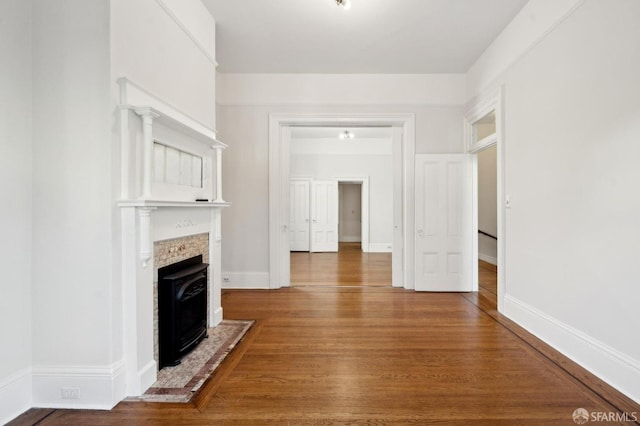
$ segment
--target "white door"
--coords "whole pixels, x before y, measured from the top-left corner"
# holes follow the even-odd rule
[[[415,289],[419,291],[472,291],[472,229],[471,156],[466,154],[435,155],[427,154],[416,155],[415,210],[416,215],[415,264]]]
[[[310,179],[290,179],[290,214],[289,218],[290,222],[289,228],[290,232],[290,251],[310,251]]]
[[[311,230],[311,252],[338,252],[338,181],[313,181],[311,195],[311,215],[312,219]]]

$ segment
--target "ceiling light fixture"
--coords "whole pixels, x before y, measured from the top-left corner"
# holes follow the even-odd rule
[[[350,9],[351,7],[351,0],[335,0],[337,5],[340,6],[341,6],[346,10]]]
[[[356,136],[355,135],[347,130],[344,130],[346,131],[340,133],[339,136],[340,139],[352,139]]]

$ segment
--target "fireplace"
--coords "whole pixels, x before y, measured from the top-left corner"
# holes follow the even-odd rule
[[[170,265],[158,269],[158,305],[159,327],[159,368],[178,365],[182,357],[196,346],[203,338],[207,337],[207,269],[209,265],[203,262],[202,254]]]
[[[229,206],[222,196],[222,152],[227,146],[216,138],[216,131],[168,103],[161,97],[125,78],[119,78],[119,90],[120,179],[119,186],[120,225],[122,290],[124,373],[123,377],[126,395],[139,396],[156,381],[159,368],[177,362],[205,336],[207,327],[214,327],[222,321],[221,290],[221,210]],[[206,268],[196,274],[202,273],[209,281],[204,293],[197,287],[186,297],[179,284],[174,283],[174,289],[165,290],[166,279],[157,277],[161,268],[202,254],[201,262],[213,265],[207,273]],[[173,320],[163,320],[163,330],[173,327],[174,332],[163,332],[163,341],[169,341],[172,355],[163,352],[161,364],[159,300],[160,287],[169,294],[169,315]],[[175,164],[175,156],[185,152],[190,162]],[[168,179],[169,173],[184,172],[180,180]],[[176,269],[163,275],[175,274]],[[157,178],[164,173],[166,179]],[[168,154],[172,160],[167,162]]]

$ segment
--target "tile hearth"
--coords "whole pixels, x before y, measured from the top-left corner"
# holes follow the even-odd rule
[[[223,320],[219,325],[208,330],[208,338],[204,339],[192,352],[183,357],[180,365],[173,367],[166,367],[158,372],[157,380],[142,396],[128,399],[156,402],[189,402],[224,359],[237,345],[255,322],[250,320]]]

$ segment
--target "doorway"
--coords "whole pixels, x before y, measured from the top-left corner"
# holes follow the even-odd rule
[[[414,195],[413,191],[415,143],[415,113],[274,113],[269,115],[269,241],[270,247],[269,274],[269,288],[273,289],[290,286],[289,214],[290,206],[289,199],[290,155],[291,133],[293,128],[300,126],[359,126],[363,127],[384,126],[392,128],[393,172],[393,199],[387,202],[393,206],[392,279],[392,286],[413,289],[414,281],[413,255],[414,245]]]
[[[339,218],[338,239],[339,243],[354,243],[350,246],[358,245],[361,249],[362,237],[362,183],[339,182],[338,186],[339,198]]]
[[[289,167],[291,176],[289,189],[290,207],[289,215],[290,243],[290,285],[378,285],[392,286],[392,254],[394,230],[394,208],[390,202],[394,197],[393,127],[389,126],[366,127],[362,126],[339,127],[329,126],[299,126],[291,129]],[[304,234],[302,228],[307,228],[307,244],[301,244]]]
[[[474,291],[497,310],[503,312],[507,283],[505,262],[506,254],[506,241],[505,223],[506,211],[510,208],[509,197],[505,192],[504,157],[505,147],[504,132],[503,89],[499,86],[495,91],[478,99],[468,107],[464,121],[464,137],[468,152],[472,155],[473,165],[473,235],[474,269],[473,273]]]
[[[477,165],[476,170],[478,209],[477,208],[478,238],[477,260],[478,264],[478,289],[480,296],[485,298],[493,305],[497,305],[497,270],[498,262],[497,249],[498,245],[497,230],[497,145],[493,144],[475,154]]]

